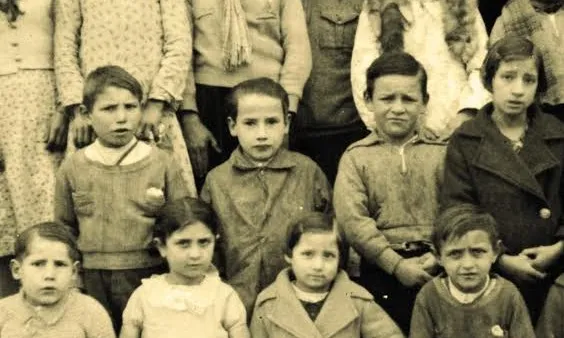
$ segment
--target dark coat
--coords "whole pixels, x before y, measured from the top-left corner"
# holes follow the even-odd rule
[[[554,117],[543,113],[535,106],[529,109],[530,122],[522,150],[518,154],[513,150],[510,141],[503,136],[491,119],[492,105],[488,104],[480,111],[475,119],[466,122],[455,132],[447,148],[444,185],[441,194],[441,204],[442,208],[461,203],[473,203],[486,209],[497,220],[499,233],[508,254],[516,254],[525,248],[553,244],[558,239],[564,238],[564,230],[562,216],[562,205],[564,189],[563,171],[564,151],[564,125]]]

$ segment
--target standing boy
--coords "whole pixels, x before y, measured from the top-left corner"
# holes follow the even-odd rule
[[[366,72],[367,89],[365,93],[365,100],[373,114],[377,127],[372,134],[350,146],[341,159],[335,185],[334,206],[338,223],[342,226],[351,245],[361,255],[360,283],[374,295],[376,301],[383,307],[405,332],[409,331],[411,311],[418,289],[431,278],[437,266],[431,251],[430,238],[438,208],[438,195],[446,147],[442,142],[428,140],[419,130],[429,97],[427,93],[427,75],[422,65],[406,52],[384,54],[373,62]]]
[[[259,292],[275,280],[278,273],[287,265],[284,260],[284,236],[293,216],[303,211],[326,211],[330,206],[330,186],[321,169],[310,159],[300,154],[286,150],[282,146],[283,140],[288,131],[288,96],[281,85],[270,79],[260,78],[241,82],[233,90],[228,101],[229,113],[228,123],[231,135],[237,138],[240,145],[227,161],[210,172],[201,193],[202,199],[211,204],[219,218],[220,248],[220,259],[225,261],[224,273],[228,283],[238,292],[249,314],[251,314],[255,299]]]
[[[78,247],[82,253],[84,272],[83,278],[86,292],[98,300],[109,311],[118,332],[121,325],[121,316],[130,295],[141,283],[141,279],[164,270],[162,258],[149,253],[153,227],[158,213],[166,201],[189,196],[189,191],[181,173],[180,167],[168,152],[139,141],[134,134],[141,121],[141,108],[142,88],[139,82],[123,69],[117,66],[103,66],[88,75],[84,88],[84,96],[80,111],[91,123],[96,135],[95,142],[73,154],[63,162],[57,176],[55,195],[55,218],[59,222],[78,230]]]

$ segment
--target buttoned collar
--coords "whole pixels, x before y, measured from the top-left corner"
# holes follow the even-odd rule
[[[281,148],[276,153],[268,162],[262,163],[258,163],[251,160],[244,154],[240,146],[231,154],[230,160],[235,168],[242,170],[253,170],[266,168],[271,169],[288,169],[296,166],[297,165],[296,161],[288,150]]]

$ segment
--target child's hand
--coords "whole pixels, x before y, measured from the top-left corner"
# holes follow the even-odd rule
[[[207,174],[209,162],[208,161],[208,152],[210,145],[216,152],[220,153],[221,151],[216,140],[212,134],[201,122],[197,113],[189,113],[182,116],[182,124],[183,134],[188,150],[195,177],[203,177]]]
[[[433,276],[436,275],[439,267],[439,265],[435,255],[433,253],[429,252],[418,258],[419,264],[421,265],[422,269],[426,271],[428,273]]]
[[[536,269],[540,271],[546,271],[558,261],[562,254],[562,241],[552,245],[546,246],[542,246],[525,249],[519,254],[525,256],[531,260],[531,266]]]
[[[432,279],[432,276],[424,270],[419,262],[420,257],[413,257],[415,258],[404,259],[400,261],[394,272],[394,274],[399,281],[406,287],[421,286],[428,281]]]
[[[514,279],[518,281],[531,283],[546,277],[546,273],[541,272],[534,268],[532,264],[533,260],[523,254],[515,256],[504,254],[498,259],[499,265],[501,270],[512,277]]]
[[[143,114],[142,119],[136,134],[137,137],[142,140],[153,140],[156,142],[158,142],[162,135],[159,129],[160,122],[163,114],[164,105],[164,101],[152,100],[148,100],[143,110]]]
[[[93,142],[95,137],[94,132],[92,128],[91,121],[85,114],[82,110],[81,105],[75,105],[67,108],[71,110],[70,114],[74,116],[73,120],[71,124],[72,132],[74,136],[74,143],[77,148],[81,148],[87,146]]]
[[[46,149],[53,152],[60,151],[64,151],[66,147],[67,141],[68,132],[69,124],[69,119],[67,115],[62,112],[56,112],[51,118],[48,122],[47,133],[44,140],[46,144]]]

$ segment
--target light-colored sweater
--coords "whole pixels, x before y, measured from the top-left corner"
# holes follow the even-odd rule
[[[4,13],[0,11],[0,55],[0,75],[14,73],[21,69],[53,69],[53,54],[52,41],[54,26],[52,4],[53,0],[36,0],[34,1],[24,1],[19,4],[20,8],[25,14],[21,16],[10,26]]]
[[[55,67],[60,102],[65,106],[81,103],[84,80],[89,73],[98,67],[111,64],[121,66],[140,81],[148,97],[169,102],[180,101],[185,84],[192,53],[185,0],[56,0]]]
[[[79,230],[78,245],[83,255],[83,264],[85,268],[96,269],[130,269],[154,266],[162,263],[160,257],[150,256],[147,250],[152,238],[152,232],[157,214],[166,201],[188,196],[188,191],[182,178],[179,166],[166,151],[153,147],[149,155],[138,162],[120,166],[108,166],[91,160],[85,156],[85,149],[79,151],[65,160],[58,171],[55,193],[55,216],[57,221]],[[163,191],[161,197],[153,193],[159,190]]]
[[[143,280],[141,286],[137,288],[131,296],[123,313],[124,325],[133,325],[139,327],[143,333],[142,338],[155,338],[180,337],[192,334],[198,337],[251,337],[246,324],[246,311],[241,301],[232,287],[222,282],[216,271],[207,274],[201,284],[192,286],[170,284],[166,279],[166,275],[159,275]]]
[[[438,199],[442,179],[446,149],[446,143],[432,141],[418,137],[401,147],[394,146],[384,141],[377,133],[373,133],[364,139],[352,144],[343,155],[340,162],[334,190],[334,205],[337,221],[342,226],[351,245],[368,263],[376,265],[391,274],[402,257],[391,249],[390,245],[410,241],[429,240],[439,206]]]
[[[22,292],[0,300],[0,338],[20,338],[24,337],[45,338],[111,338],[115,336],[109,316],[104,308],[94,299],[77,291],[70,291],[66,299],[62,299],[58,304],[51,308],[42,308],[38,311],[25,301]]]
[[[311,54],[303,8],[300,0],[239,0],[246,16],[252,50],[250,64],[240,67],[233,71],[225,71],[222,62],[223,40],[222,29],[224,22],[224,0],[187,0],[189,13],[192,21],[194,38],[194,57],[193,70],[195,83],[213,86],[232,87],[243,81],[258,77],[268,77],[280,83],[290,96],[290,110],[296,111],[298,98],[302,96],[302,90],[311,70]],[[196,109],[194,78],[188,77],[184,98],[183,109]]]

